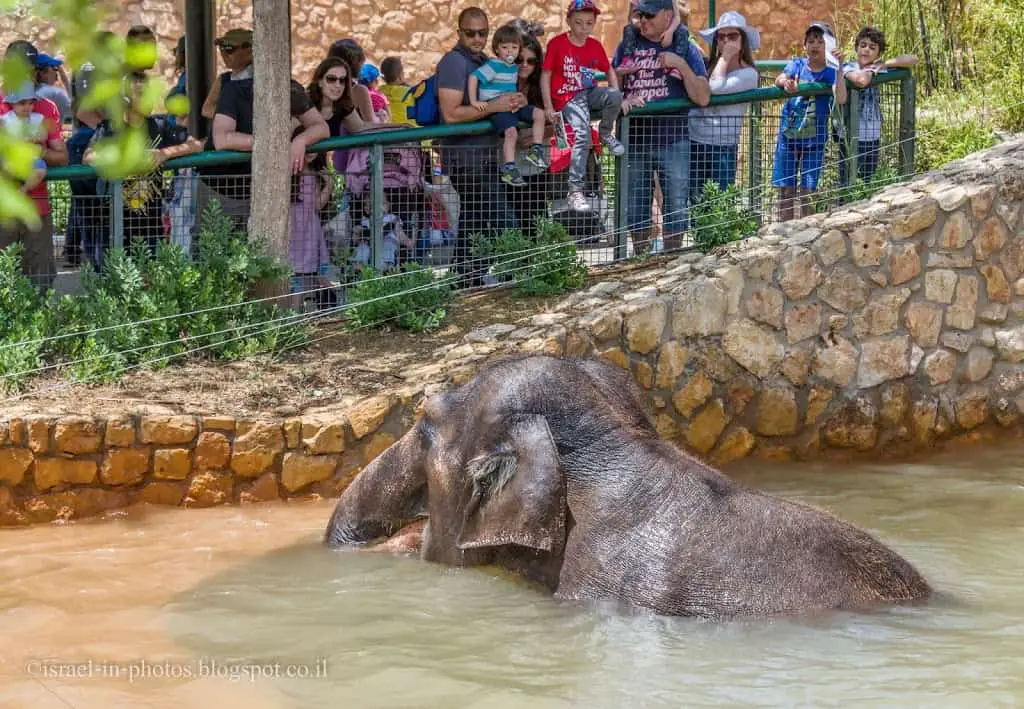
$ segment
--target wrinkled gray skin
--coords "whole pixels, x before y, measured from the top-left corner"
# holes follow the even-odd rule
[[[422,541],[422,559],[452,565],[498,564],[547,586],[558,599],[621,601],[664,614],[719,618],[797,613],[823,609],[852,609],[928,597],[929,585],[909,563],[864,532],[821,511],[746,488],[657,437],[637,386],[626,372],[603,361],[531,356],[495,362],[463,386],[428,400],[419,423],[361,472],[340,498],[327,529],[324,542],[332,546],[358,545],[395,531],[426,508],[429,519]]]

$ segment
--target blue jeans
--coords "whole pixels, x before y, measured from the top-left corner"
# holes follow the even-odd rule
[[[652,230],[652,208],[654,193],[654,174],[656,170],[663,195],[663,229],[666,250],[681,246],[681,235],[688,229],[688,207],[690,167],[690,139],[685,137],[669,146],[638,148],[631,146],[626,155],[628,162],[628,186],[627,219],[629,230],[633,234]]]
[[[725,190],[728,186],[735,184],[737,165],[738,147],[734,145],[714,145],[691,141],[691,153],[690,157],[691,167],[691,203],[695,204],[701,199],[706,182],[710,181],[716,183],[721,190]]]

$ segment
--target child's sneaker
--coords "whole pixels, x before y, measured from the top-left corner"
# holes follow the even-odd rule
[[[600,138],[602,142],[614,156],[621,156],[625,154],[626,150],[625,146],[614,136],[609,134]]]
[[[582,192],[578,191],[568,193],[567,200],[569,210],[580,212],[587,212],[591,211],[591,205]]]
[[[530,148],[526,158],[527,161],[538,168],[546,170],[549,166],[544,148],[541,144],[533,144]]]
[[[514,163],[508,163],[503,166],[501,170],[501,181],[510,186],[517,187],[527,186],[519,170]]]

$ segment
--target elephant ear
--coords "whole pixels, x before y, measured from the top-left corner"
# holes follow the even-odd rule
[[[516,416],[504,425],[506,433],[499,439],[497,444],[469,461],[468,472],[473,481],[473,490],[457,543],[459,549],[465,549],[513,544],[549,552],[561,545],[564,534],[566,510],[565,487],[556,446],[546,421],[542,415]]]

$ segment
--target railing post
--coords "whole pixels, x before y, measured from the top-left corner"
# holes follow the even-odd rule
[[[900,82],[901,95],[899,129],[900,163],[900,175],[906,177],[914,173],[916,160],[916,82],[912,74],[907,70],[907,75]]]
[[[120,180],[115,180],[110,183],[112,188],[111,201],[111,247],[115,249],[124,248],[123,200],[123,182]]]
[[[620,141],[627,147],[627,153],[615,161],[616,178],[615,243],[615,260],[623,260],[627,258],[628,250],[628,225],[627,216],[629,171],[628,167],[630,151],[630,120],[628,115],[621,118],[619,122]]]
[[[370,215],[373,267],[378,273],[383,270],[383,218],[382,214],[383,194],[383,144],[377,143],[370,147],[368,164],[370,172]]]
[[[748,187],[749,203],[752,210],[762,221],[762,188],[763,180],[762,151],[762,137],[761,133],[763,128],[762,111],[762,101],[751,102],[749,113],[748,142]]]
[[[846,162],[845,175],[842,187],[847,188],[854,184],[859,174],[858,169],[859,155],[859,119],[861,90],[854,88],[848,92],[846,124],[846,136],[840,136],[841,140],[845,141],[847,158]]]

